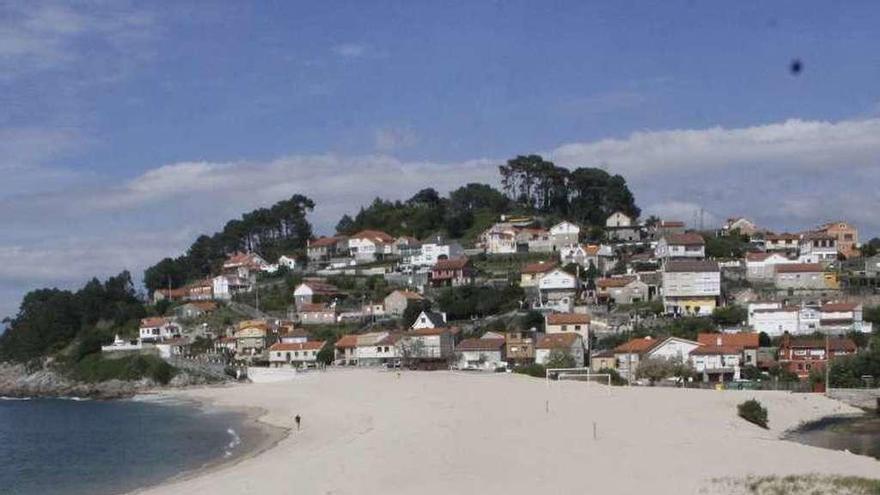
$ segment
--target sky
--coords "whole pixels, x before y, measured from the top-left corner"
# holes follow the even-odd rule
[[[144,268],[164,257],[180,255],[199,233],[211,233],[242,213],[301,192],[318,202],[310,218],[318,233],[330,233],[338,218],[379,196],[402,200],[425,186],[445,192],[471,181],[498,184],[497,165],[518,154],[539,153],[561,166],[599,166],[626,178],[644,213],[693,223],[701,208],[705,227],[731,216],[746,216],[773,230],[799,230],[841,218],[856,224],[865,240],[880,233],[880,4],[873,1],[832,2],[562,1],[145,2],[103,1],[54,2],[2,0],[0,4],[0,241],[0,315],[14,315],[23,292],[38,287],[77,287],[93,276],[106,277],[127,268],[139,279]],[[799,74],[789,70],[794,59],[803,63]]]

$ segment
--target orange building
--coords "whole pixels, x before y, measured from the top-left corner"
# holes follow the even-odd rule
[[[819,230],[827,235],[835,237],[837,241],[838,252],[843,255],[848,259],[859,255],[858,244],[859,244],[858,231],[856,228],[847,222],[840,221],[827,223],[821,226]]]

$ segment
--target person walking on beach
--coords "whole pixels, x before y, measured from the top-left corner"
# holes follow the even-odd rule
[[[300,430],[301,420],[301,419],[300,415],[296,415],[294,419],[297,427],[298,432]]]

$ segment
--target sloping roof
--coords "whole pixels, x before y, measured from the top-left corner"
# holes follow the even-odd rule
[[[396,293],[402,296],[408,300],[423,300],[424,298],[422,295],[410,290],[396,290],[392,292],[392,294]]]
[[[597,287],[604,288],[611,288],[624,287],[638,279],[634,276],[622,276],[620,277],[615,277],[601,278],[596,280]]]
[[[758,262],[763,261],[777,253],[767,252],[748,252],[745,256],[746,261]]]
[[[269,349],[271,351],[291,351],[314,350],[320,350],[326,345],[326,341],[306,341],[308,342],[296,343],[277,343],[272,345]]]
[[[335,348],[352,348],[357,347],[357,334],[349,334],[341,337],[335,344]]]
[[[669,234],[663,237],[669,245],[705,245],[705,240],[701,235],[694,233],[682,233],[680,234]]]
[[[666,263],[663,269],[666,272],[719,272],[719,267],[717,262],[705,260],[671,260]]]
[[[394,345],[402,338],[404,334],[400,332],[392,332],[394,333],[389,333],[386,337],[376,343],[376,345]]]
[[[469,259],[465,256],[454,258],[444,260],[442,259],[437,261],[435,265],[433,266],[433,270],[460,270],[464,268],[468,265]]]
[[[439,312],[429,311],[423,311],[424,314],[432,324],[436,327],[442,327],[446,326],[446,322],[443,314]]]
[[[614,351],[620,353],[636,353],[640,354],[648,351],[663,341],[649,337],[645,337],[643,338],[636,338],[629,341],[614,348]]]
[[[804,338],[800,337],[789,338],[787,345],[784,339],[781,347],[795,348],[826,349],[826,341],[823,339]],[[855,352],[857,348],[856,344],[850,338],[829,338],[827,341],[828,348],[833,351],[840,351]]]
[[[327,304],[313,303],[306,303],[300,305],[298,309],[298,313],[319,312],[335,311],[335,308],[330,308]]]
[[[535,347],[538,349],[567,349],[574,345],[579,340],[581,340],[581,336],[576,333],[559,333],[557,334],[547,334],[539,337]]]
[[[472,338],[464,340],[456,346],[456,351],[497,351],[504,347],[505,343],[505,339],[489,339]]]
[[[546,323],[549,325],[576,324],[588,324],[591,322],[591,318],[589,314],[577,313],[551,313],[546,316]]]
[[[731,346],[742,348],[759,348],[759,334],[755,333],[740,332],[738,333],[699,333],[697,341],[706,346],[718,346],[718,339],[721,339],[721,347]]]
[[[301,327],[297,327],[299,328],[294,328],[285,333],[280,335],[281,338],[287,338],[306,337],[306,338],[310,337],[310,333],[305,329]]]
[[[440,335],[452,331],[452,329],[448,327],[439,327],[435,328],[423,328],[410,330],[408,334],[419,336],[429,336]]]
[[[685,223],[681,221],[673,220],[661,220],[659,223],[659,227],[664,228],[681,228],[685,227]]]
[[[820,311],[823,312],[848,312],[856,310],[859,305],[858,303],[829,303],[821,306]]]
[[[790,264],[776,265],[776,273],[807,273],[822,272],[823,268],[821,264],[815,263],[794,263]]]
[[[363,230],[350,236],[351,239],[364,239],[369,240],[375,243],[391,243],[394,241],[394,237],[382,231],[376,230]]]
[[[314,280],[308,280],[300,284],[300,286],[305,286],[311,289],[315,295],[335,295],[339,293],[339,289],[335,286],[326,282],[322,281]]]
[[[334,245],[341,240],[346,239],[343,237],[332,236],[334,237],[321,237],[317,239],[310,241],[308,245],[309,248],[325,247]]]
[[[163,326],[171,321],[168,318],[162,317],[149,317],[141,320],[140,325],[141,328],[147,328]]]
[[[557,267],[557,262],[536,262],[534,263],[530,263],[526,265],[522,268],[521,273],[526,274],[530,274],[545,273],[551,271]]]
[[[724,345],[720,346],[714,345],[703,345],[694,349],[689,353],[692,355],[734,355],[742,352],[743,348],[739,346],[729,345]]]

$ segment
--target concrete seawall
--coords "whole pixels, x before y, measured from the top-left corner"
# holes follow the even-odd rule
[[[835,399],[855,407],[857,407],[873,411],[877,410],[877,401],[880,396],[880,388],[873,388],[871,389],[829,389],[829,396]]]

